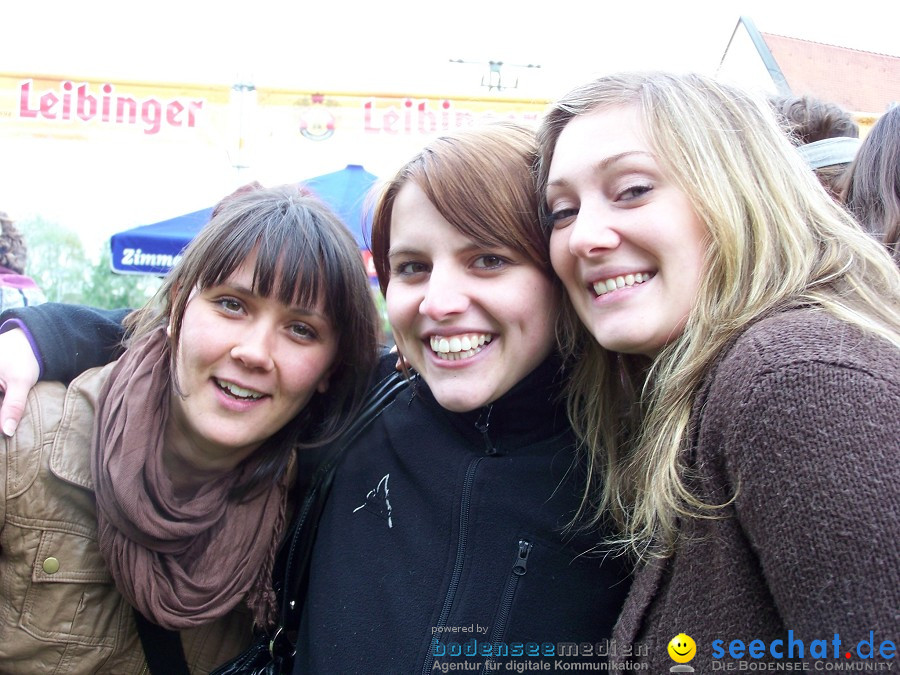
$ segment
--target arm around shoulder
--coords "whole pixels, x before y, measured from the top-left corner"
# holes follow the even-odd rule
[[[108,363],[116,358],[120,353],[121,340],[124,333],[122,322],[130,310],[109,310],[59,303],[46,303],[30,307],[7,311],[0,315],[0,320],[15,318],[23,322],[27,327],[39,352],[41,367],[41,379],[68,382],[85,370]]]

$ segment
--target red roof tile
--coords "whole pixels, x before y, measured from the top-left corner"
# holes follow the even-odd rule
[[[793,93],[798,95],[807,94],[836,103],[851,111],[859,112],[880,113],[887,109],[892,102],[900,103],[900,57],[891,56],[824,44],[766,33],[761,34]]]

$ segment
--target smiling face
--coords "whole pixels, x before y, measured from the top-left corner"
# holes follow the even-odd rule
[[[546,201],[554,222],[551,237],[551,261],[564,286],[579,317],[601,346],[614,351],[652,356],[680,335],[697,295],[704,264],[706,230],[684,193],[667,177],[645,135],[637,108],[629,106],[609,108],[574,117],[563,129],[555,146],[549,171]]]
[[[671,640],[668,644],[667,650],[671,659],[677,663],[686,663],[693,659],[696,654],[696,643],[691,637],[684,633],[680,633]]]
[[[194,292],[186,307],[181,327],[175,372],[181,395],[173,389],[166,448],[176,456],[168,458],[182,466],[211,471],[228,470],[250,455],[268,438],[283,427],[307,404],[315,392],[325,392],[337,351],[337,333],[320,307],[290,307],[273,297],[263,297],[251,291],[255,258],[254,253],[220,285]]]
[[[386,293],[387,312],[399,350],[430,387],[440,405],[453,412],[469,411],[491,403],[505,394],[548,356],[554,343],[555,294],[551,280],[530,260],[506,247],[486,246],[461,234],[440,213],[416,184],[408,181],[399,191],[392,209],[389,258],[391,274]]]

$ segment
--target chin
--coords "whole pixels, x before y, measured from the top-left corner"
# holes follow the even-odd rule
[[[455,392],[440,392],[432,389],[432,392],[440,406],[449,412],[458,413],[463,413],[471,411],[489,404],[487,397],[479,397],[475,398],[469,393],[462,394]]]
[[[647,354],[651,352],[647,342],[638,339],[633,336],[629,336],[602,334],[595,334],[595,338],[598,343],[602,347],[608,351],[626,354]]]

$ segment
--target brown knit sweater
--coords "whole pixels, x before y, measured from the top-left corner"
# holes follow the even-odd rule
[[[720,504],[737,495],[718,520],[693,519],[682,526],[686,536],[670,559],[640,568],[615,630],[616,653],[632,648],[647,673],[667,673],[675,664],[666,653],[667,642],[683,631],[695,640],[698,654],[689,664],[698,673],[709,673],[740,660],[757,663],[778,660],[769,653],[769,644],[793,631],[793,638],[804,642],[807,661],[812,640],[827,640],[828,661],[835,665],[834,634],[840,635],[840,664],[860,663],[855,647],[873,631],[875,651],[887,639],[900,647],[900,350],[817,311],[794,310],[763,319],[744,332],[722,358],[700,392],[693,411],[694,436],[689,463],[699,472],[698,491]],[[728,652],[732,640],[764,642],[766,657],[732,659]],[[713,642],[719,640],[725,658],[714,659]]]

